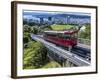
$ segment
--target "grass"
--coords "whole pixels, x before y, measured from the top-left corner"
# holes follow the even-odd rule
[[[65,24],[67,25],[63,25],[53,24],[55,25],[51,25],[51,28],[54,30],[61,30],[70,29],[74,27],[73,25],[69,25]]]

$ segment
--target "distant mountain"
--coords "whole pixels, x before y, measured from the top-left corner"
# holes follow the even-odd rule
[[[47,23],[45,24],[50,23],[50,24],[53,23],[58,24],[56,23],[61,24],[59,23],[64,24],[73,24],[71,23],[76,24],[81,24],[90,23],[91,22],[90,18],[91,20],[91,15],[89,13],[85,13],[71,12],[53,12],[39,11],[24,11],[23,14],[23,19],[27,19],[28,22],[32,21],[30,22],[32,22],[44,24]]]
[[[35,17],[41,18],[42,16],[42,18],[51,17],[67,17],[65,16],[75,17],[86,18],[90,18],[90,14],[89,13],[85,13],[71,12],[49,12],[43,11],[45,12],[41,11],[35,11],[31,12],[33,11],[29,12],[27,11],[22,13],[24,14],[22,15],[26,16],[30,16],[28,15]]]

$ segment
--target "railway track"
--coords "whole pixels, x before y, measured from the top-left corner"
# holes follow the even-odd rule
[[[90,50],[88,50],[88,49],[77,46],[73,47],[75,48],[72,48],[71,52],[78,55],[79,56],[89,61],[91,61]]]
[[[78,46],[76,46],[72,48],[71,51],[73,53],[77,55],[90,62],[91,60],[90,49],[85,48]],[[55,45],[60,47],[65,50],[67,50],[67,48],[62,46],[60,46],[56,44]],[[44,39],[42,35],[38,35],[38,37],[42,38],[43,39]]]
[[[39,35],[30,34],[30,35],[32,38],[33,39],[37,41],[39,41],[43,43],[46,47],[52,51],[54,51],[54,53],[56,53],[64,58],[68,59],[68,60],[77,65],[82,66],[86,65],[90,65],[90,60],[92,59],[87,58],[87,54],[89,53],[90,55],[90,51],[83,48],[81,48],[77,46],[72,49],[70,50],[72,51],[67,51],[66,48],[64,48],[62,47],[49,42],[43,39],[43,37]],[[52,55],[53,55],[53,54],[52,53]],[[88,57],[89,57],[89,56],[88,55]]]

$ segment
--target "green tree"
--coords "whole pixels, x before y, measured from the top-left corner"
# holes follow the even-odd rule
[[[23,39],[23,43],[26,44],[24,43],[28,43],[29,40],[27,36],[26,35]]]
[[[86,26],[85,30],[80,32],[79,33],[79,38],[90,39],[91,39],[91,29],[90,24],[86,24],[85,26]]]

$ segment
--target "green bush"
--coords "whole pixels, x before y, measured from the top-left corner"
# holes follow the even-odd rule
[[[28,37],[25,36],[23,39],[23,43],[28,43],[29,40]]]
[[[45,58],[44,56],[46,55],[46,50],[44,46],[39,42],[33,42],[35,41],[31,42],[28,44],[28,48],[26,49],[24,49],[24,66],[23,64],[24,67],[22,68],[26,69],[33,68],[34,69],[35,68],[39,68],[44,64]]]

